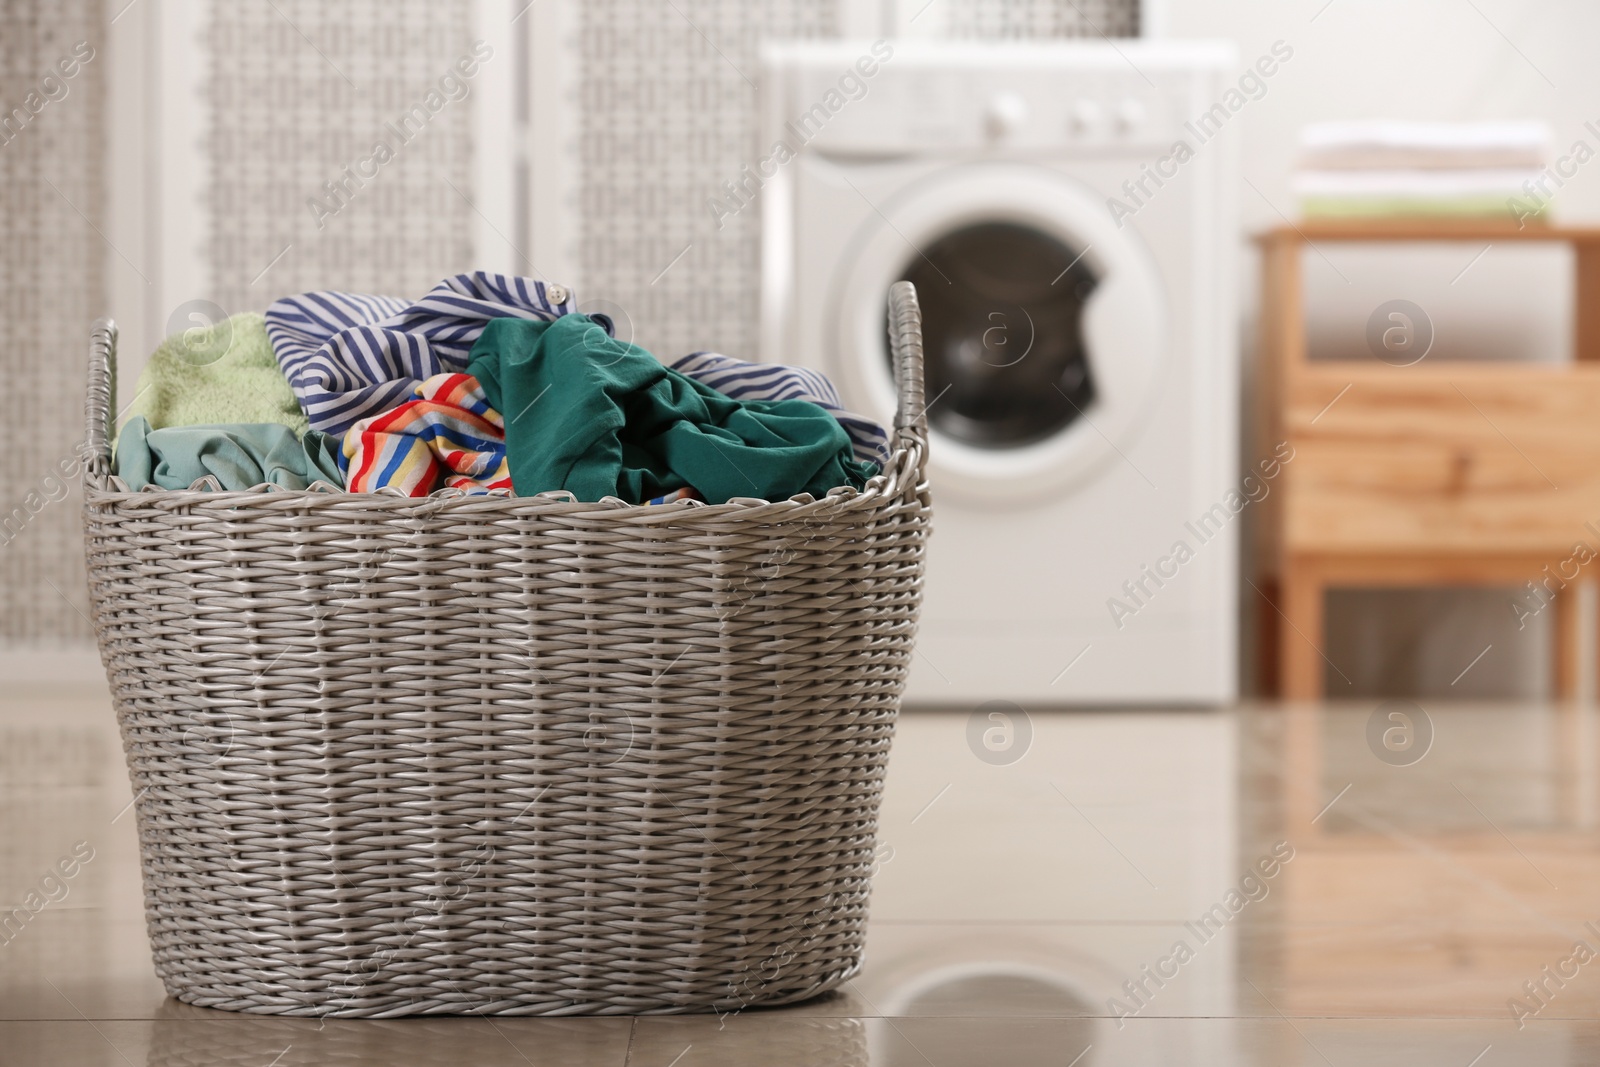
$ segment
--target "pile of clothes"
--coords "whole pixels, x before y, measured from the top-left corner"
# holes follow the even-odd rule
[[[479,272],[446,279],[419,301],[323,291],[282,298],[264,313],[232,316],[202,343],[178,333],[159,346],[141,377],[118,440],[113,472],[130,488],[241,490],[262,486],[427,496],[444,488],[475,494],[528,496],[558,490],[590,502],[612,497],[637,505],[689,499],[715,504],[737,497],[782,500],[804,492],[819,498],[836,487],[862,488],[888,461],[888,436],[880,424],[843,410],[837,392],[823,375],[701,351],[666,365],[646,350],[616,338],[609,319],[576,313],[569,289],[524,278]]]

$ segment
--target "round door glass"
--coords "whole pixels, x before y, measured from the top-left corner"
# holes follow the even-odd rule
[[[929,244],[909,263],[902,277],[916,285],[922,309],[928,422],[942,434],[973,446],[997,449],[1022,447],[1042,441],[1069,427],[1089,409],[1095,398],[1095,385],[1081,330],[1081,313],[1098,280],[1079,250],[1032,227],[991,221],[958,229]]]

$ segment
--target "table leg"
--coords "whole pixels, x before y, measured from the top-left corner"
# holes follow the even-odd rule
[[[1552,641],[1554,648],[1554,667],[1553,688],[1556,699],[1565,701],[1575,699],[1578,694],[1581,653],[1579,642],[1581,628],[1579,622],[1580,586],[1572,583],[1554,597],[1555,614]]]
[[[1323,696],[1324,660],[1322,649],[1324,638],[1324,586],[1320,577],[1311,568],[1292,563],[1285,567],[1282,585],[1283,624],[1280,628],[1280,664],[1283,698],[1290,700],[1317,700]]]

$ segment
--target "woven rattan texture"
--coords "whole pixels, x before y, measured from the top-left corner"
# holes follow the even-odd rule
[[[471,0],[231,0],[206,5],[204,90],[210,117],[205,139],[211,224],[204,241],[216,301],[229,313],[263,309],[280,294],[323,288],[419,297],[442,277],[473,268],[472,113],[480,94],[448,100],[426,120],[397,127],[432,92],[472,46]],[[489,63],[514,63],[510,42],[495,41]],[[368,164],[380,140],[395,153],[392,161]]]
[[[31,642],[87,637],[73,445],[79,440],[79,398],[82,386],[81,337],[106,302],[106,264],[111,252],[98,231],[104,231],[104,5],[88,0],[15,0],[6,4],[0,24],[0,275],[0,318],[7,340],[0,358],[7,388],[0,392],[0,422],[6,429],[7,462],[0,466],[0,637]],[[58,63],[72,60],[79,41],[95,50],[71,77],[62,77]]]
[[[923,469],[919,321],[906,285],[894,314],[900,367],[911,367],[891,465],[863,491],[790,501],[644,507],[484,497],[414,500],[371,494],[108,492],[102,464],[91,476],[84,512],[94,616],[130,766],[156,970],[170,993],[187,1003],[261,1013],[374,1016],[450,1012],[557,1014],[720,1010],[803,998],[840,984],[859,967],[878,807],[892,731],[913,647],[930,513]],[[91,442],[102,448],[107,374],[99,361],[90,372]]]

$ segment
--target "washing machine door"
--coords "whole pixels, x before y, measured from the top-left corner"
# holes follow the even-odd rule
[[[1019,164],[977,164],[943,170],[883,204],[857,235],[833,295],[839,331],[835,367],[853,401],[889,418],[895,405],[882,296],[895,279],[916,283],[924,315],[927,413],[933,439],[929,457],[942,489],[989,498],[1037,501],[1042,490],[1060,490],[1090,479],[1132,448],[1153,407],[1168,349],[1166,300],[1153,259],[1131,229],[1117,227],[1100,199],[1082,185],[1049,169]]]

